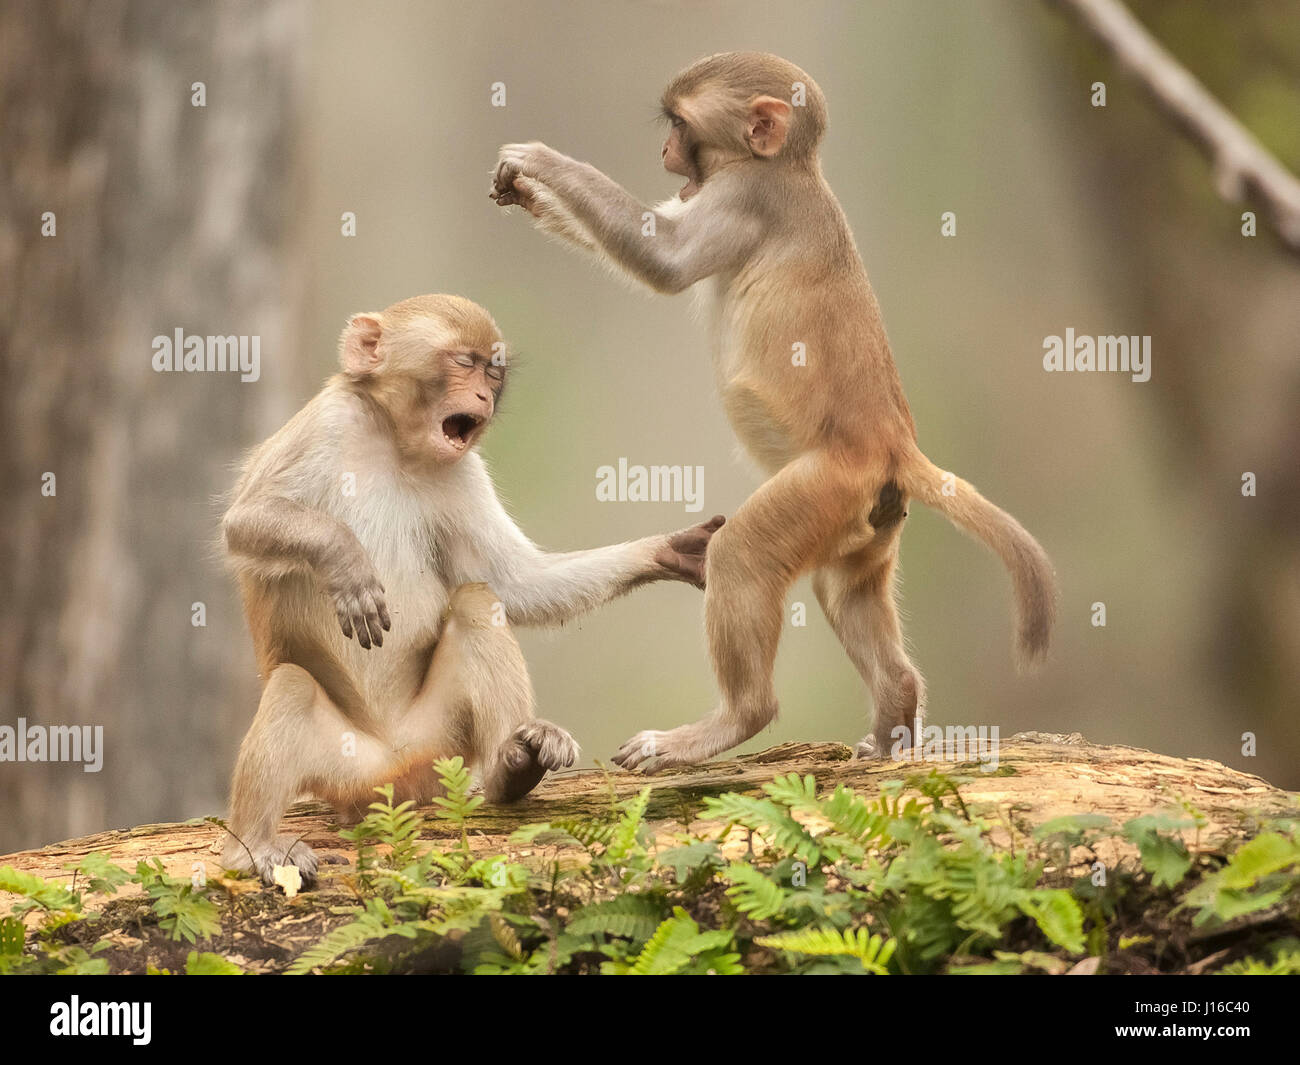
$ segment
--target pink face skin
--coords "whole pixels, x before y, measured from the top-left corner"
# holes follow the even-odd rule
[[[686,184],[679,193],[679,198],[684,202],[700,190],[700,184],[694,159],[687,142],[688,129],[685,121],[678,116],[669,115],[672,126],[662,150],[663,165],[668,172],[689,178]]]
[[[489,357],[474,351],[458,350],[437,353],[442,365],[442,392],[432,403],[430,439],[437,460],[448,465],[455,463],[476,444],[493,416],[496,401],[503,387],[505,367],[494,365]]]

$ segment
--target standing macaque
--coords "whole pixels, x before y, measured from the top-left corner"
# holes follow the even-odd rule
[[[373,799],[372,786],[393,781],[401,798],[428,799],[435,791],[434,759],[458,754],[477,769],[489,801],[511,801],[528,793],[547,772],[574,764],[579,749],[566,730],[534,716],[534,698],[525,663],[509,625],[557,624],[588,611],[647,581],[682,580],[702,587],[705,550],[722,517],[679,533],[572,553],[546,554],[526,538],[503,509],[476,447],[492,418],[506,380],[505,344],[487,311],[460,296],[432,295],[403,300],[382,312],[352,315],[340,339],[341,371],[283,428],[250,454],[223,522],[225,541],[238,579],[264,687],[257,714],[241,746],[233,779],[230,830],[222,858],[227,867],[255,871],[269,883],[275,865],[295,864],[310,882],[318,861],[307,845],[276,833],[282,811],[302,792],[312,792],[352,819]]]
[[[725,409],[741,442],[770,477],[715,536],[708,550],[705,612],[708,641],[723,700],[705,719],[669,731],[643,731],[624,744],[615,760],[625,767],[649,769],[707,759],[759,733],[777,714],[773,667],[789,585],[810,570],[818,600],[845,649],[872,692],[876,713],[873,732],[858,745],[859,754],[884,754],[899,737],[918,743],[925,703],[923,679],[906,654],[895,599],[895,568],[909,499],[919,499],[992,548],[1010,571],[1018,610],[1018,648],[1026,662],[1045,654],[1055,614],[1054,572],[1043,549],[1012,517],[986,500],[970,484],[936,467],[922,453],[871,286],[843,212],[822,174],[817,150],[828,122],[824,94],[805,72],[779,57],[758,53],[726,53],[699,60],[671,81],[661,101],[671,127],[661,153],[666,170],[687,179],[677,196],[651,211],[603,173],[537,142],[502,147],[491,194],[501,206],[523,205],[545,229],[586,248],[658,292],[675,293],[714,277],[714,365]]]

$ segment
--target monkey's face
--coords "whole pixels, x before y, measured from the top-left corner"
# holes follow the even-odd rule
[[[441,464],[454,464],[477,443],[494,414],[496,402],[504,385],[505,366],[494,363],[491,357],[481,352],[466,350],[456,350],[435,353],[437,375],[433,380],[425,422],[427,435],[434,458]]]
[[[663,165],[668,172],[688,178],[687,184],[680,190],[679,197],[684,201],[698,192],[701,184],[693,141],[689,127],[683,118],[670,112],[667,116],[672,125],[662,150]]]

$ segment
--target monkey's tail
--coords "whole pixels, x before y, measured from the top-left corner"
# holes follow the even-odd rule
[[[1057,594],[1054,570],[1044,549],[1012,516],[987,500],[969,483],[936,467],[919,449],[913,448],[898,472],[898,479],[909,494],[944,515],[957,526],[984,543],[999,555],[1011,575],[1018,614],[1017,648],[1022,666],[1045,656],[1055,619]]]

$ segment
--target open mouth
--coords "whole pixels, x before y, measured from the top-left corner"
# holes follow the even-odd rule
[[[442,421],[441,428],[444,436],[448,443],[456,449],[461,450],[467,447],[474,432],[482,423],[483,419],[475,415],[467,413],[461,413],[449,416]]]

